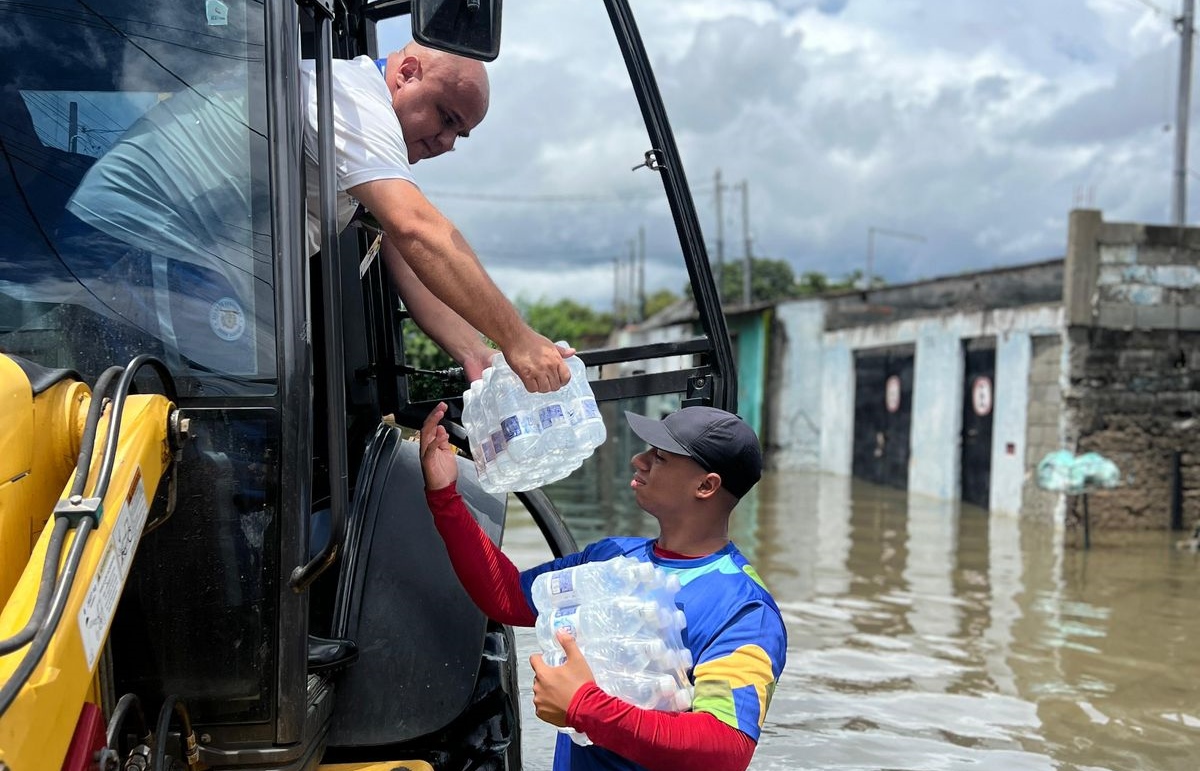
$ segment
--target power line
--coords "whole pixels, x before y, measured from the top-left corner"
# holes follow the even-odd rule
[[[1168,18],[1172,18],[1172,15],[1164,9],[1149,0],[1124,0],[1128,4],[1139,4],[1155,13],[1156,15]]]
[[[594,203],[620,204],[663,199],[665,194],[661,191],[645,192],[624,191],[602,194],[574,193],[552,194],[516,195],[505,193],[490,193],[444,190],[426,190],[426,195],[430,197],[494,203],[527,204],[561,204]],[[692,189],[693,195],[710,195],[713,191],[706,188]]]

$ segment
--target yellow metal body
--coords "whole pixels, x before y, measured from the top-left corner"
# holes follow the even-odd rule
[[[433,771],[433,767],[422,760],[390,760],[385,763],[336,763],[332,765],[319,766],[319,771]]]
[[[84,701],[96,702],[95,670],[154,493],[171,460],[167,431],[173,405],[162,395],[133,395],[125,403],[117,452],[98,527],[90,534],[58,628],[38,666],[0,720],[0,765],[11,771],[41,771],[60,768]],[[0,355],[0,463],[5,473],[17,468],[19,478],[5,477],[0,493],[0,513],[5,531],[4,560],[18,560],[21,549],[8,547],[9,526],[28,540],[32,532],[42,531],[31,551],[26,544],[23,568],[0,612],[0,640],[11,636],[25,625],[33,610],[51,529],[44,526],[56,500],[69,492],[82,421],[90,402],[90,391],[79,383],[55,395],[56,386],[32,400],[18,387],[8,359]],[[98,432],[86,495],[91,493],[99,469],[111,410],[107,410]],[[28,647],[0,657],[0,683],[8,682]],[[67,538],[62,557],[71,550],[75,530]],[[16,492],[29,477],[30,491]],[[29,466],[24,477],[19,476],[21,465]],[[67,472],[61,471],[67,457]]]
[[[30,384],[23,371],[7,357],[0,355],[0,606],[7,600],[25,568],[38,537],[75,465],[79,450],[79,440],[86,417],[89,395],[87,386],[76,381],[60,382],[34,398]]]

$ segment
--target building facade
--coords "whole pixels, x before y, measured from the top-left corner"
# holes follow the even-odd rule
[[[1096,452],[1118,464],[1120,485],[1087,496],[1091,525],[1103,529],[1191,528],[1200,516],[1200,350],[1200,230],[1105,222],[1097,210],[1072,211],[1065,258],[900,285],[726,310],[730,328],[738,341],[739,407],[761,433],[771,468],[811,470],[861,478],[943,500],[960,500],[1001,513],[1049,517],[1071,525],[1081,517],[1080,497],[1039,489],[1035,469],[1050,451]],[[672,315],[629,333],[646,342],[690,334],[690,320],[676,307]]]

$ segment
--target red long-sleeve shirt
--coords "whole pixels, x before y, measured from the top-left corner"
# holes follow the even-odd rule
[[[606,693],[591,681],[576,692],[567,711],[567,724],[600,745],[652,771],[675,771],[682,768],[703,768],[707,771],[744,771],[748,766],[756,745],[749,736],[704,712],[675,713],[638,708]],[[537,617],[521,589],[519,570],[479,527],[453,485],[425,493],[437,530],[445,542],[451,563],[467,594],[490,619],[513,626],[533,626]]]

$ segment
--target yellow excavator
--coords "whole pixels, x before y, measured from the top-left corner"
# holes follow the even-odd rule
[[[501,0],[0,0],[3,117],[0,121],[0,771],[152,771],[214,769],[363,771],[521,768],[518,666],[512,630],[483,617],[458,585],[425,507],[415,444],[404,438],[432,406],[410,392],[403,331],[406,317],[379,262],[370,260],[370,227],[335,233],[333,163],[320,163],[320,180],[305,179],[305,154],[333,158],[332,135],[306,149],[297,72],[301,58],[315,61],[319,126],[332,109],[327,76],[332,59],[379,54],[381,32],[403,22],[422,43],[489,61],[499,54]],[[731,348],[691,197],[649,61],[627,0],[595,0],[608,16],[646,134],[635,159],[643,179],[660,179],[695,302],[692,338],[582,351],[602,403],[659,396],[734,409],[737,389]],[[170,132],[164,113],[186,126],[196,154],[151,159],[190,202],[186,213],[154,200],[120,199],[120,185],[95,185],[109,152],[125,152],[148,132]],[[452,435],[463,449],[461,490],[486,533],[501,542],[509,501],[479,488],[458,421],[462,400],[451,399]],[[574,539],[545,490],[516,495],[557,555],[575,549]],[[305,185],[321,188],[321,254],[305,260]],[[575,8],[532,19],[550,39]],[[629,449],[612,419],[606,457],[625,459]],[[237,162],[222,166],[207,132],[217,131]],[[446,372],[446,389],[462,391],[461,374]]]

